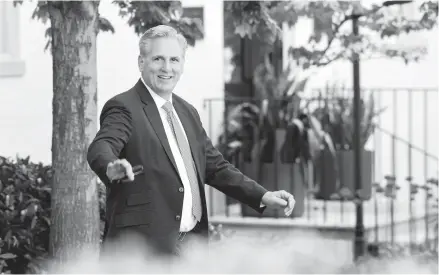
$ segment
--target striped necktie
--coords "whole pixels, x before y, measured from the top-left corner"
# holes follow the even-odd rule
[[[182,129],[173,111],[172,103],[168,101],[164,104],[162,108],[166,111],[167,115],[167,120],[171,128],[178,145],[180,152],[182,156],[188,177],[190,183],[192,194],[192,212],[196,219],[200,221],[202,213],[200,193],[195,167],[189,145]]]

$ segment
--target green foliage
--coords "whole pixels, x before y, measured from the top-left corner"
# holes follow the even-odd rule
[[[330,137],[323,131],[319,121],[310,113],[304,114],[305,109],[301,108],[302,95],[309,77],[299,70],[294,71],[289,67],[278,75],[273,67],[267,60],[255,70],[254,82],[257,92],[257,98],[249,99],[244,99],[227,112],[227,118],[225,122],[224,133],[219,137],[218,148],[225,157],[230,160],[240,153],[245,161],[251,161],[272,162],[276,141],[275,134],[278,129],[285,129],[287,133],[287,138],[284,145],[285,161],[294,161],[301,159],[303,164],[315,156],[316,152],[320,152],[322,145],[331,147],[331,152],[335,154]]]
[[[360,25],[368,28],[372,30],[380,33],[381,38],[396,36],[405,33],[416,32],[414,31],[431,30],[437,26],[438,6],[438,1],[427,1],[420,4],[419,9],[421,15],[419,20],[411,20],[407,18],[403,17],[395,16],[389,18],[385,18],[385,14],[382,12],[371,12],[369,16],[365,16],[360,22]],[[376,9],[380,8],[379,5]]]
[[[348,150],[352,150],[353,146],[354,122],[354,107],[352,97],[346,97],[346,92],[351,91],[341,87],[329,87],[328,85],[324,94],[320,91],[319,96],[311,100],[317,102],[318,107],[311,111],[322,125],[324,131],[330,135],[336,149]],[[385,107],[377,111],[374,102],[374,94],[370,93],[368,97],[361,99],[360,109],[361,125],[360,129],[361,135],[361,145],[364,146],[375,130],[376,118],[378,116],[385,111]]]
[[[260,147],[266,143],[266,139],[278,128],[286,128],[295,117],[300,99],[298,95],[303,89],[308,79],[299,80],[296,76],[291,78],[291,70],[287,70],[277,76],[273,67],[266,58],[264,63],[257,67],[255,71],[254,83],[256,90],[257,98],[244,102],[240,102],[229,111],[227,115],[225,133],[220,136],[218,147],[227,158],[241,149],[245,159],[256,159]]]
[[[180,17],[183,13],[183,9],[180,1],[113,1],[120,9],[119,15],[123,18],[127,18],[127,23],[134,28],[135,34],[140,35],[150,28],[159,25],[168,25],[173,27],[182,33],[188,41],[188,44],[193,46],[197,40],[202,39],[204,35],[203,32],[202,22],[197,18]]]
[[[419,19],[406,18],[390,6],[398,2],[390,1],[384,5],[373,5],[369,8],[355,1],[227,1],[225,5],[225,25],[226,41],[233,40],[228,36],[235,35],[251,37],[257,36],[268,45],[272,44],[274,38],[278,36],[280,30],[276,27],[284,23],[293,27],[302,17],[314,20],[314,31],[308,39],[309,43],[305,46],[293,47],[289,48],[289,54],[292,59],[304,68],[324,66],[336,60],[343,59],[351,59],[355,54],[359,54],[361,58],[369,58],[377,56],[397,57],[402,58],[405,62],[418,61],[426,52],[426,47],[418,47],[406,49],[399,49],[390,41],[386,43],[378,40],[382,38],[398,37],[403,34],[425,30],[431,30],[437,26],[438,6],[438,1],[428,1],[420,3],[410,3],[415,5],[419,4]],[[354,35],[348,25],[355,17],[359,17],[359,35]]]
[[[256,35],[268,44],[272,44],[281,33],[281,29],[269,14],[269,9],[272,2],[266,1],[224,1],[224,21],[226,29],[225,31],[225,35],[232,34],[237,34],[242,37],[247,36],[251,38]]]
[[[48,258],[49,242],[49,236],[51,208],[51,191],[53,171],[51,167],[40,163],[36,164],[29,161],[29,157],[25,159],[18,158],[15,162],[0,156],[0,273],[5,273],[9,272],[13,274],[36,273],[45,268],[45,262]],[[105,212],[105,188],[101,183],[99,189],[99,195],[101,218],[103,221]]]
[[[15,163],[0,156],[0,272],[23,273],[30,271],[34,274],[39,268],[38,262],[44,260],[47,256],[49,237],[50,215],[50,193],[52,181],[52,171],[50,167],[39,164],[34,164],[29,162],[29,158],[25,159],[18,159]]]
[[[271,127],[286,127],[291,121],[293,119],[298,116],[300,103],[301,92],[304,90],[309,78],[304,76],[301,70],[292,70],[291,65],[277,75],[273,67],[269,62],[268,58],[266,56],[265,62],[257,67],[255,71],[253,81],[259,97],[265,100],[262,104],[265,104],[264,109],[264,116],[266,115]]]
[[[35,9],[32,14],[32,18],[40,21],[45,25],[50,22],[50,16],[49,12],[50,8],[49,2],[51,2],[52,6],[57,8],[61,10],[66,10],[73,9],[77,10],[77,15],[81,17],[80,9],[76,6],[80,3],[74,1],[66,2],[68,1],[37,1]],[[98,30],[105,32],[110,32],[115,33],[115,29],[109,20],[99,15],[98,24]],[[47,40],[44,50],[50,49],[51,43],[51,29],[50,24],[49,25],[45,32],[45,36]],[[22,0],[14,0],[14,5],[20,5],[25,2]]]
[[[134,30],[137,35],[143,34],[149,28],[158,25],[169,25],[175,28],[183,34],[188,41],[189,45],[194,46],[196,41],[203,38],[204,34],[202,24],[200,20],[196,18],[179,17],[184,12],[180,1],[113,1],[113,4],[117,5],[120,9],[119,13],[122,18],[127,18],[127,22]],[[37,1],[35,9],[32,15],[32,19],[36,19],[40,21],[44,24],[50,23],[50,16],[49,11],[51,6],[59,9],[72,10],[76,11],[77,16],[81,16],[81,10],[77,7],[80,2],[72,1]],[[99,15],[98,26],[99,31],[115,33],[116,30],[109,20]],[[45,36],[48,40],[45,47],[45,50],[49,49],[51,44],[51,30],[50,26],[46,29]],[[19,0],[15,0],[14,5],[21,4],[25,1]]]

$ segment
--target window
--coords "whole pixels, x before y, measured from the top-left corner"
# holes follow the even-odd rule
[[[15,7],[12,1],[0,1],[0,77],[13,77],[22,76],[25,71],[25,66],[24,62],[20,57],[20,44],[19,13],[20,9],[19,6]]]

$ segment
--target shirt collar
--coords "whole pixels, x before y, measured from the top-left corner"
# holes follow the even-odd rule
[[[145,82],[143,78],[144,77],[140,77],[141,80],[145,86],[148,90],[152,97],[155,103],[159,109],[163,107],[163,106],[167,101],[167,100],[163,98],[151,89]],[[170,102],[172,103],[172,93],[171,93],[169,101]]]

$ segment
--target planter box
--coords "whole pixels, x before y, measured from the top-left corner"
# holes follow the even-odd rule
[[[344,200],[353,200],[355,195],[354,166],[354,152],[351,150],[347,151],[343,151],[337,151],[337,160],[339,172],[339,182],[337,182],[337,177],[335,168],[335,164],[329,152],[323,151],[316,162],[315,177],[318,189],[315,198],[321,200],[340,200],[337,198],[332,198],[331,195],[338,193],[342,188],[349,196]],[[372,188],[372,170],[374,155],[373,151],[365,151],[362,152],[362,172],[361,192],[364,200],[368,200],[371,198]]]
[[[284,190],[294,195],[296,202],[293,212],[290,217],[301,217],[304,212],[304,201],[306,194],[306,190],[305,181],[301,171],[300,164],[291,164],[277,163],[277,168],[275,163],[265,163],[262,165],[262,169],[256,169],[252,163],[244,163],[241,171],[249,177],[253,179],[270,191]],[[242,205],[242,215],[249,217],[285,217],[283,210],[266,209],[262,215],[246,205]]]
[[[257,160],[253,162],[242,162],[240,169],[244,174],[253,179],[270,191],[284,190],[294,195],[296,202],[295,207],[290,217],[301,217],[304,212],[304,200],[306,192],[306,183],[304,175],[301,169],[302,165],[299,163],[292,163],[281,161],[281,156],[282,147],[285,143],[286,134],[286,130],[280,129],[275,131],[276,146],[272,149],[277,150],[277,154],[273,156],[273,161],[261,163]],[[242,205],[242,215],[252,217],[285,217],[283,209],[278,210],[266,209],[262,215],[246,205]]]

